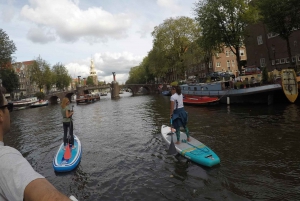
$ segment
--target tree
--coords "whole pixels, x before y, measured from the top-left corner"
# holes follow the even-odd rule
[[[93,78],[92,76],[88,76],[87,78],[86,85],[91,86],[93,86],[94,85]]]
[[[196,19],[199,23],[202,33],[202,44],[210,49],[215,50],[221,49],[225,46],[230,47],[231,51],[235,54],[239,70],[241,71],[240,60],[240,55],[239,51],[240,47],[244,45],[244,39],[247,35],[245,29],[247,25],[257,20],[257,11],[254,7],[249,4],[249,0],[206,0],[197,2],[195,8]]]
[[[190,45],[200,37],[200,29],[196,21],[188,17],[178,17],[176,18],[171,18],[164,20],[164,22],[158,26],[155,27],[152,33],[153,38],[153,48],[149,54],[149,72],[154,72],[154,76],[158,77],[166,73],[172,69],[174,69],[179,76],[183,77],[185,72],[187,68],[185,61],[185,55],[190,47]]]
[[[279,0],[264,0],[262,1],[258,1],[257,3],[261,17],[263,23],[267,25],[269,31],[275,33],[279,34],[280,37],[286,41],[287,48],[290,61],[292,61],[292,57],[289,39],[293,31],[300,28],[300,0],[287,0],[283,1]]]
[[[17,49],[13,41],[9,39],[9,37],[1,28],[0,30],[0,66],[1,68],[6,67],[6,66],[11,64],[13,59],[12,60],[12,55]]]
[[[42,92],[43,87],[46,86],[51,78],[45,77],[50,74],[48,74],[50,68],[48,63],[39,56],[34,62],[33,64],[28,67],[29,69],[30,77],[30,81],[35,83]]]
[[[55,83],[57,88],[61,90],[69,86],[72,80],[72,79],[68,74],[68,72],[65,66],[60,63],[58,63],[53,66],[52,71],[54,75],[54,83]]]
[[[19,80],[18,76],[13,69],[5,68],[1,69],[0,70],[0,78],[2,79],[2,83],[3,87],[5,87],[7,92],[10,93],[11,93],[15,90],[19,88]]]

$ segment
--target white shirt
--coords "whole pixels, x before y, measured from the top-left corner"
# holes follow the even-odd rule
[[[32,181],[39,178],[44,178],[43,176],[36,172],[28,162],[21,154],[18,150],[8,146],[4,146],[4,142],[0,141],[0,201],[23,201],[25,187]]]
[[[170,101],[174,101],[174,110],[177,108],[182,108],[184,107],[183,102],[183,97],[182,93],[181,95],[179,95],[176,93],[175,93],[170,97]],[[176,101],[177,100],[178,105],[176,108]]]

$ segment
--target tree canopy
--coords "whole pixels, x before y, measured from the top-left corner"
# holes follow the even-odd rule
[[[14,71],[13,69],[9,68],[3,68],[1,69],[0,70],[0,78],[2,79],[2,83],[3,87],[5,87],[7,92],[10,93],[11,93],[15,90],[19,88],[19,80],[18,76]]]
[[[199,23],[202,33],[201,41],[201,45],[212,50],[216,50],[221,49],[225,46],[230,47],[232,51],[236,56],[239,69],[240,71],[241,69],[239,51],[240,47],[244,45],[244,39],[247,34],[245,30],[246,26],[251,23],[257,20],[257,11],[254,7],[250,5],[248,0],[207,0],[203,1],[196,3],[195,9],[196,19]]]
[[[9,39],[9,37],[3,29],[0,29],[0,67],[2,68],[7,66],[11,64],[13,59],[12,60],[12,55],[17,49],[13,41]]]
[[[68,71],[64,65],[60,63],[58,63],[53,66],[52,70],[54,78],[54,83],[58,89],[63,90],[61,89],[65,89],[64,88],[69,86],[72,80],[73,79],[69,76]]]

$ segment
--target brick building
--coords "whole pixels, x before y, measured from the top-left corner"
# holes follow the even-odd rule
[[[267,26],[262,23],[257,24],[249,25],[247,29],[250,35],[245,42],[247,53],[247,66],[254,66],[262,68],[266,67],[269,73],[275,69],[279,70],[284,69],[290,67],[295,67],[295,65],[299,67],[300,63],[300,29],[295,29],[291,35],[289,41],[292,57],[292,63],[290,60],[288,54],[286,41],[281,38],[278,34],[269,32]]]

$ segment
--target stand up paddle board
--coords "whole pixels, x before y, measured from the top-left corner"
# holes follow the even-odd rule
[[[175,132],[173,138],[176,150],[178,153],[194,162],[204,166],[211,167],[220,163],[220,158],[208,147],[199,141],[194,138],[190,136],[190,140],[188,143],[187,139],[186,134],[182,132],[180,132],[180,140],[181,140],[180,144],[175,144],[176,140],[176,136]],[[170,145],[171,141],[171,135],[167,134],[171,132],[171,127],[164,125],[162,125],[161,129],[161,133],[164,141],[169,145]]]
[[[70,147],[71,153],[71,158],[69,159],[65,159],[64,156],[65,151],[64,148],[64,143],[61,144],[53,160],[53,167],[56,172],[65,172],[73,170],[79,163],[81,159],[82,153],[82,149],[81,144],[79,139],[75,134],[74,137],[74,144],[76,147],[75,149],[71,149]]]

